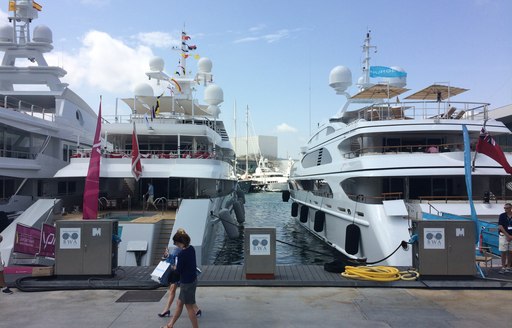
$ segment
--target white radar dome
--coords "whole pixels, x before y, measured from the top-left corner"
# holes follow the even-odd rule
[[[39,25],[34,28],[33,33],[33,41],[35,42],[52,43],[53,39],[52,32],[50,28],[44,25]]]
[[[212,69],[212,62],[209,58],[205,57],[201,57],[203,58],[200,58],[197,64],[199,74],[200,73],[210,73]]]
[[[10,25],[5,25],[1,27],[0,28],[0,42],[12,42],[13,40],[13,35],[14,31],[12,26]]]
[[[148,84],[146,83],[142,83],[138,85],[137,85],[134,90],[134,95],[137,96],[154,96],[153,88]]]
[[[164,61],[161,57],[153,57],[150,61],[149,63],[150,69],[153,72],[162,72],[164,69],[165,62]]]
[[[209,105],[207,109],[208,111],[213,117],[218,118],[220,113],[221,112],[219,107],[215,105]]]
[[[216,106],[223,102],[223,92],[222,88],[215,84],[210,84],[205,88],[204,93],[204,99],[207,104]]]
[[[404,73],[403,76],[399,77],[391,77],[383,78],[382,80],[387,83],[389,83],[390,86],[402,88],[406,86],[406,74],[405,70],[400,67],[395,66],[391,66],[390,68],[399,72]]]
[[[352,85],[352,74],[349,68],[342,66],[335,66],[331,71],[329,77],[329,86],[333,88],[338,94],[343,92]]]

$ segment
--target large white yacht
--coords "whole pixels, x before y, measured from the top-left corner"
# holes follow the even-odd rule
[[[223,90],[213,82],[212,61],[204,56],[197,60],[197,73],[192,75],[187,66],[187,59],[193,59],[192,51],[197,47],[189,44],[190,37],[184,32],[181,37],[182,44],[179,50],[180,62],[171,76],[164,72],[164,60],[158,56],[149,62],[148,78],[159,81],[155,89],[146,82],[135,87],[134,97],[122,99],[125,108],[116,108],[115,116],[104,116],[101,131],[104,143],[100,164],[100,200],[108,208],[132,211],[150,210],[154,212],[178,208],[172,232],[167,234],[167,242],[173,248],[171,237],[178,228],[184,228],[191,237],[200,264],[211,262],[211,252],[224,235],[231,237],[239,237],[239,224],[244,221],[243,203],[237,199],[244,194],[237,190],[237,180],[234,170],[235,153],[222,121],[219,117],[220,111],[219,105],[223,102]],[[80,149],[73,157],[69,165],[58,172],[55,177],[64,180],[73,179],[83,186],[87,175],[90,149]],[[148,183],[153,184],[156,207],[146,204],[144,196],[148,190]],[[133,175],[134,161],[133,155],[140,154],[141,176],[136,180]],[[64,199],[64,207],[81,207],[81,199]],[[203,88],[205,104],[200,104],[196,98],[196,91]],[[138,142],[138,153],[134,150]],[[150,245],[155,241],[149,240]]]
[[[468,129],[474,159],[474,147],[483,126],[498,142],[511,133],[502,122],[487,118],[489,103],[457,102],[455,96],[468,90],[437,82],[420,91],[407,93],[405,71],[399,67],[370,66],[371,37],[368,31],[363,47],[362,77],[357,82],[358,92],[351,96],[347,90],[352,84],[352,73],[347,67],[337,66],[331,71],[329,81],[337,93],[346,97],[347,101],[337,114],[313,134],[306,146],[301,149],[303,156],[291,169],[289,185],[293,216],[309,231],[352,259],[366,259],[368,263],[383,260],[378,264],[404,266],[412,265],[412,252],[399,247],[402,241],[410,241],[413,220],[425,217],[425,213],[436,214],[448,213],[471,218],[471,212],[465,180],[463,125]],[[507,187],[512,179],[498,162],[482,154],[478,154],[473,166],[472,182],[474,206],[479,219],[497,220],[506,199],[511,200],[512,192]],[[505,152],[510,163],[510,153]]]
[[[288,190],[288,175],[289,171],[285,173],[280,170],[272,165],[269,164],[268,159],[260,157],[259,161],[254,173],[251,176],[252,183],[254,188],[258,190],[274,192],[279,192],[283,191]]]
[[[31,30],[31,26],[38,17],[41,6],[33,1],[19,1],[9,1],[9,25],[0,27],[0,51],[4,52],[0,70],[0,179],[0,212],[3,218],[8,214],[23,211],[39,198],[45,198],[64,195],[75,188],[66,182],[58,182],[51,180],[57,171],[68,164],[71,153],[80,146],[91,147],[97,114],[79,96],[69,89],[67,83],[62,83],[60,79],[66,75],[66,71],[60,67],[48,66],[43,54],[52,51],[53,33],[48,27],[40,25]]]

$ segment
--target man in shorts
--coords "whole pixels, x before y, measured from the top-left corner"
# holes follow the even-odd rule
[[[4,275],[4,269],[3,262],[1,256],[1,252],[0,254],[0,286],[2,293],[6,294],[10,294],[14,293],[6,286]],[[0,236],[0,243],[1,243],[3,239],[1,235]]]
[[[504,206],[505,212],[501,214],[500,213],[498,225],[499,235],[499,250],[501,253],[501,259],[502,267],[498,272],[502,274],[508,273],[512,273],[512,204],[507,202]]]
[[[146,194],[147,198],[146,206],[146,210],[148,210],[150,203],[157,211],[158,209],[154,202],[154,188],[152,184],[150,183],[148,183],[148,190]]]

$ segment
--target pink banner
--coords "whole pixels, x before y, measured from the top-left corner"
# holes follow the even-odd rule
[[[42,256],[48,257],[55,258],[55,251],[56,233],[56,229],[54,226],[47,224],[43,224],[39,255]]]
[[[17,223],[15,235],[15,240],[13,250],[15,252],[33,255],[39,254],[40,236],[40,230],[36,228],[26,226],[18,224]]]
[[[97,219],[98,207],[99,185],[100,166],[101,154],[101,104],[101,97],[100,99],[100,103],[94,142],[89,163],[88,173],[86,178],[83,199],[83,220],[92,219]]]

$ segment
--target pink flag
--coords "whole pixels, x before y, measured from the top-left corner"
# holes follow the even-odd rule
[[[86,179],[83,198],[83,220],[92,219],[97,219],[98,206],[99,186],[100,161],[101,159],[101,122],[102,118],[101,113],[101,97],[100,99],[100,103],[94,142],[89,163],[88,173]]]
[[[133,124],[132,145],[132,151],[131,155],[132,161],[132,173],[137,182],[142,174],[142,172],[141,157],[139,152],[139,148],[138,139],[135,126],[135,121]]]
[[[504,169],[507,173],[512,174],[512,168],[509,164],[502,150],[499,145],[495,142],[494,138],[488,133],[484,127],[481,130],[480,136],[478,142],[476,146],[476,151],[480,153],[484,154],[488,156],[500,164]]]

